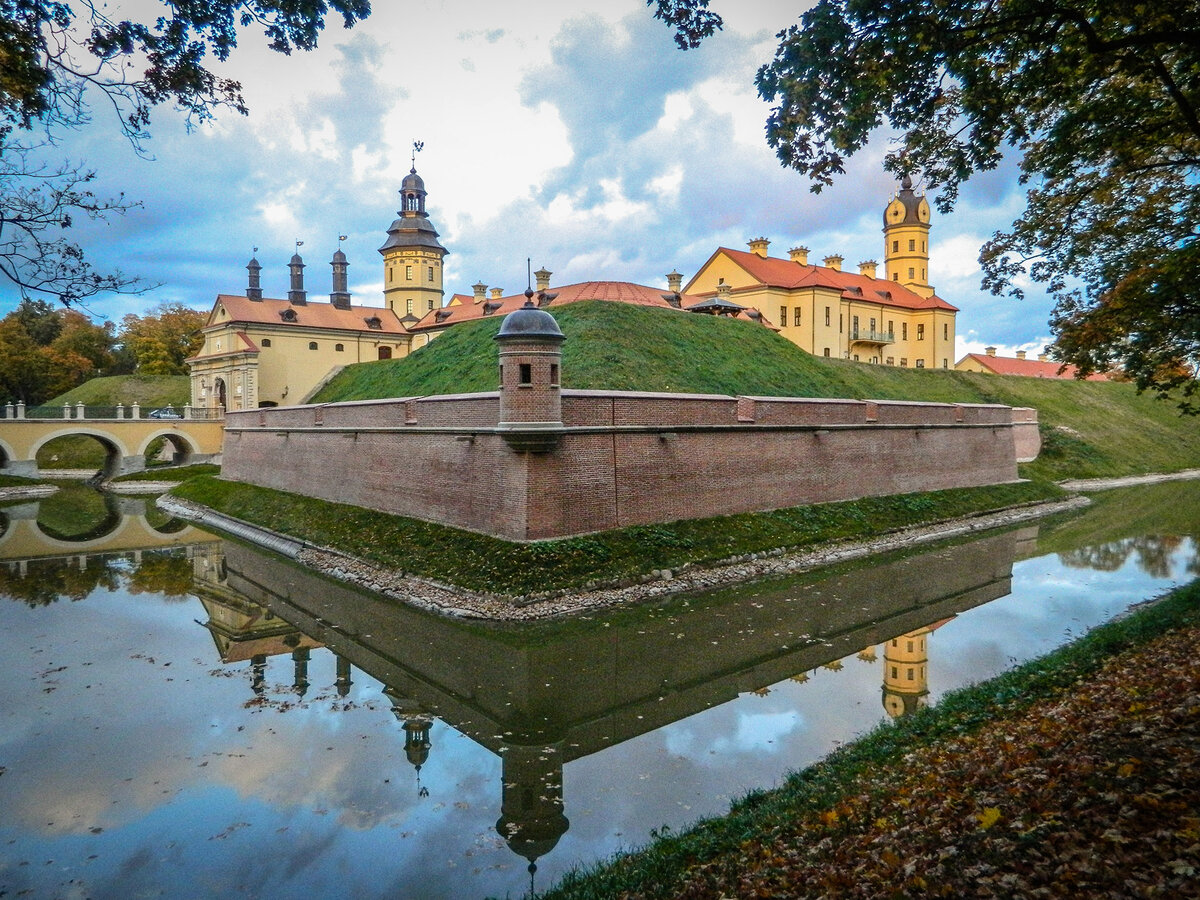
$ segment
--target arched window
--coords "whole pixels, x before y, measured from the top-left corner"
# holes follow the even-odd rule
[[[390,347],[382,346],[378,348],[378,359],[383,360],[392,359],[392,351]]]
[[[335,346],[335,352],[344,352],[344,345],[341,343],[337,343]]]
[[[272,343],[271,338],[265,338],[261,340],[261,346],[265,348],[267,347],[271,347]]]
[[[308,344],[309,350],[317,350],[318,346],[317,342],[313,341]]]

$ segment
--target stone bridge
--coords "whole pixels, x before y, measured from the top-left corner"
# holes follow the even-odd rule
[[[8,404],[0,421],[0,473],[31,478],[40,477],[36,454],[46,443],[56,438],[71,436],[86,436],[96,439],[107,451],[102,473],[109,477],[145,470],[145,454],[155,439],[162,438],[170,446],[174,464],[219,461],[223,442],[224,418],[210,410],[193,410],[185,407],[172,418],[143,417],[138,405],[110,407],[63,406],[49,417],[45,408],[26,411],[23,404]]]

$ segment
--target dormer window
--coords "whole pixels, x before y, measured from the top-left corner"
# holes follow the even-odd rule
[[[281,319],[285,322],[294,323],[298,321],[298,317],[296,311],[290,307],[281,311],[280,314]]]
[[[366,324],[369,329],[378,330],[382,330],[382,324],[381,319],[377,316],[371,316],[364,319]]]
[[[501,308],[504,304],[500,301],[486,301],[483,306],[483,314],[486,316],[491,315]]]
[[[452,315],[452,310],[448,309],[440,309],[435,314],[435,320],[440,323]]]

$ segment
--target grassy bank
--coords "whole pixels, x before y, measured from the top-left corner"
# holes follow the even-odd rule
[[[46,402],[46,406],[60,406],[64,403],[75,404],[82,401],[85,405],[110,406],[121,404],[128,407],[137,402],[146,413],[151,409],[171,405],[179,408],[190,401],[190,379],[187,375],[171,376],[120,375],[94,378],[75,388]]]
[[[163,481],[181,482],[196,476],[206,475],[211,476],[219,474],[220,466],[206,463],[183,466],[169,466],[157,467],[139,472],[131,473],[110,479],[114,482],[128,482]]]
[[[549,309],[568,338],[563,347],[562,379],[568,389],[671,391],[726,394],[889,399],[1002,404],[1037,408],[1045,444],[1038,460],[1022,468],[1026,477],[1049,480],[1170,472],[1200,466],[1200,418],[1180,418],[1173,405],[1138,395],[1131,384],[1026,378],[870,365],[811,356],[772,331],[750,322],[614,303],[590,302]],[[503,319],[490,319],[456,326],[407,358],[350,365],[318,394],[314,402],[495,390],[496,352],[493,338]]]
[[[1020,504],[1062,497],[1064,492],[1051,485],[1027,482],[968,489],[911,494],[756,513],[624,528],[586,536],[533,543],[517,543],[462,530],[350,506],[203,476],[178,485],[171,494],[318,545],[335,548],[383,566],[479,591],[523,595],[533,592],[608,584],[636,578],[652,570],[671,569],[779,549],[793,550],[833,541],[869,538],[903,528]]]
[[[1194,630],[1200,626],[1200,582],[1193,582],[1156,604],[1094,630],[1072,644],[989,681],[945,696],[937,706],[884,726],[806,770],[794,774],[778,789],[750,794],[724,815],[675,835],[661,835],[639,851],[568,876],[541,898],[559,900],[743,896],[963,896],[965,891],[991,896],[1040,896],[1026,879],[1058,880],[1068,891],[1048,889],[1046,896],[1097,895],[1088,888],[1096,884],[1123,896],[1125,879],[1162,886],[1162,896],[1180,896],[1172,878],[1188,884],[1188,865],[1173,868],[1171,860],[1189,855],[1187,822],[1194,832],[1194,777],[1177,748],[1196,745],[1180,728],[1196,730],[1188,673],[1176,670],[1178,659],[1194,659]],[[1155,790],[1159,782],[1182,777],[1185,790]]]

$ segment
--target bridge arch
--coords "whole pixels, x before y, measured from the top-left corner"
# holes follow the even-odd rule
[[[173,454],[172,463],[178,465],[186,464],[198,453],[199,449],[194,439],[188,435],[177,430],[169,428],[163,428],[149,434],[138,446],[137,455],[144,457],[155,440],[162,438],[173,448]]]
[[[30,458],[36,460],[39,452],[45,445],[56,438],[78,436],[88,436],[98,441],[104,449],[106,454],[102,472],[108,477],[121,473],[125,460],[130,455],[126,446],[118,437],[105,430],[76,425],[57,429],[39,438],[31,445]]]

